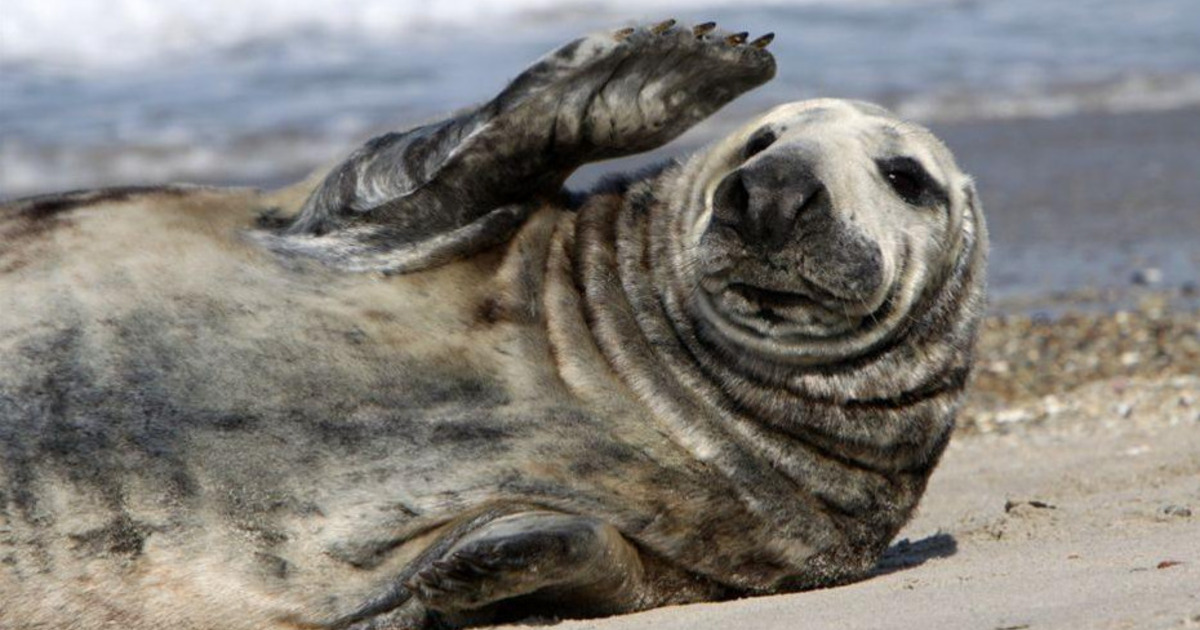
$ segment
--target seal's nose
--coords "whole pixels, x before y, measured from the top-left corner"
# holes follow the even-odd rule
[[[798,222],[822,209],[829,210],[830,202],[829,195],[824,185],[815,175],[811,166],[797,156],[783,154],[762,156],[726,176],[718,186],[714,196],[714,221],[734,228],[746,244],[776,250],[782,248],[791,238]]]

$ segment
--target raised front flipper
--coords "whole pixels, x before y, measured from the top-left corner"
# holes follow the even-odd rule
[[[351,229],[363,249],[395,248],[449,233],[501,208],[519,219],[539,197],[556,194],[571,171],[588,162],[641,152],[665,144],[739,95],[774,76],[774,58],[764,49],[770,36],[747,43],[745,33],[727,35],[708,23],[694,28],[676,27],[672,21],[648,28],[629,29],[582,38],[546,56],[515,79],[499,96],[481,107],[440,122],[373,139],[334,169],[308,200],[287,234],[317,236]]]

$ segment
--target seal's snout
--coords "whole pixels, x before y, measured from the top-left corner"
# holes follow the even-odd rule
[[[795,143],[754,153],[738,168],[722,178],[714,191],[710,228],[704,243],[722,269],[711,285],[731,292],[729,311],[748,311],[752,317],[774,321],[806,322],[816,317],[833,322],[839,334],[848,320],[852,323],[880,306],[887,285],[881,248],[842,206],[846,202],[860,203],[854,195],[845,195],[840,202],[819,174],[819,158],[810,147]]]
[[[774,251],[781,249],[791,240],[798,224],[808,216],[827,214],[832,210],[830,196],[824,184],[815,174],[813,168],[798,156],[785,154],[768,154],[750,162],[726,176],[715,191],[713,206],[714,220],[733,228],[747,246]]]

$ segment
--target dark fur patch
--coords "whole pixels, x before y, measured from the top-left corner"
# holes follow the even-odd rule
[[[127,555],[135,558],[141,554],[146,540],[156,529],[147,524],[136,521],[123,514],[103,527],[70,536],[75,545],[75,549],[88,555]]]
[[[208,417],[208,424],[214,428],[223,431],[243,431],[253,429],[258,423],[260,419],[256,414],[230,412],[232,413],[223,413],[217,412]]]
[[[13,244],[8,252],[9,258],[0,269],[0,273],[9,273],[27,266],[36,256],[36,250],[21,249],[21,245],[35,242],[56,230],[73,224],[67,214],[76,209],[97,204],[126,201],[135,197],[153,194],[159,194],[177,197],[186,195],[197,188],[182,186],[162,186],[158,187],[124,187],[90,190],[83,190],[18,199],[7,202],[0,209],[0,229],[0,240]]]
[[[0,273],[11,273],[27,266],[38,258],[42,249],[39,245],[45,244],[47,239],[57,230],[74,226],[74,221],[64,217],[56,216],[35,219],[18,214],[14,217],[0,217],[0,243],[4,243],[4,248],[0,250]]]
[[[281,209],[277,207],[262,209],[255,218],[255,227],[266,230],[277,231],[281,231],[288,227],[292,222],[294,218],[284,216]]]
[[[59,227],[73,224],[69,220],[53,215],[49,215],[41,217],[30,217],[18,215],[6,227],[3,233],[5,240],[14,243],[34,240],[46,235]]]
[[[572,461],[569,466],[571,473],[581,478],[599,475],[608,475],[617,470],[623,470],[636,463],[645,455],[629,444],[609,439],[598,439],[588,444],[588,448],[582,451],[590,456]],[[642,462],[644,466],[649,462]]]
[[[37,220],[47,219],[81,207],[95,204],[127,201],[132,198],[152,194],[161,194],[173,196],[183,196],[195,190],[195,188],[180,186],[130,186],[88,190],[80,190],[13,200],[9,204],[16,209],[18,215]]]
[[[277,555],[261,552],[254,552],[254,558],[255,562],[265,575],[278,579],[286,579],[290,571],[290,564],[283,558]]]
[[[464,377],[438,381],[431,377],[420,391],[420,395],[411,401],[417,404],[426,404],[430,406],[448,404],[453,404],[457,407],[488,407],[501,405],[508,401],[508,392],[491,379]]]
[[[850,400],[843,403],[848,408],[858,410],[875,410],[880,411],[901,410],[938,397],[947,395],[957,396],[965,389],[970,373],[968,368],[963,367],[950,370],[941,380],[926,383],[922,388],[916,390],[903,392],[889,398]],[[820,401],[826,404],[837,404],[832,401]]]
[[[593,197],[601,195],[615,195],[624,196],[634,184],[658,178],[665,170],[679,165],[676,159],[662,161],[628,172],[606,174],[585,193],[570,192],[573,207],[581,207],[584,201],[590,201]]]
[[[557,51],[556,56],[566,61],[572,61],[584,40],[582,37],[573,41],[565,45]]]
[[[507,310],[498,298],[494,297],[488,297],[481,303],[476,310],[475,320],[478,324],[487,325],[493,325],[501,322],[507,319]]]
[[[396,321],[395,315],[386,311],[375,309],[367,309],[362,312],[362,316],[366,319],[374,322],[389,323]]]
[[[438,444],[449,442],[461,444],[470,443],[495,443],[513,436],[513,432],[503,427],[486,425],[472,418],[461,421],[455,421],[437,424],[433,426],[430,432],[430,438],[433,443]]]

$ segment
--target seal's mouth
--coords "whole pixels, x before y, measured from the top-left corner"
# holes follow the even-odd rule
[[[861,325],[862,317],[854,313],[855,309],[815,287],[767,287],[736,281],[732,282],[710,282],[703,292],[714,312],[734,325],[764,336],[778,337],[785,336],[824,337],[847,333]]]
[[[773,290],[742,283],[732,283],[725,292],[726,301],[736,306],[749,306],[755,316],[777,323],[797,320],[799,316],[811,310],[824,308],[818,302],[808,295],[803,293]]]

